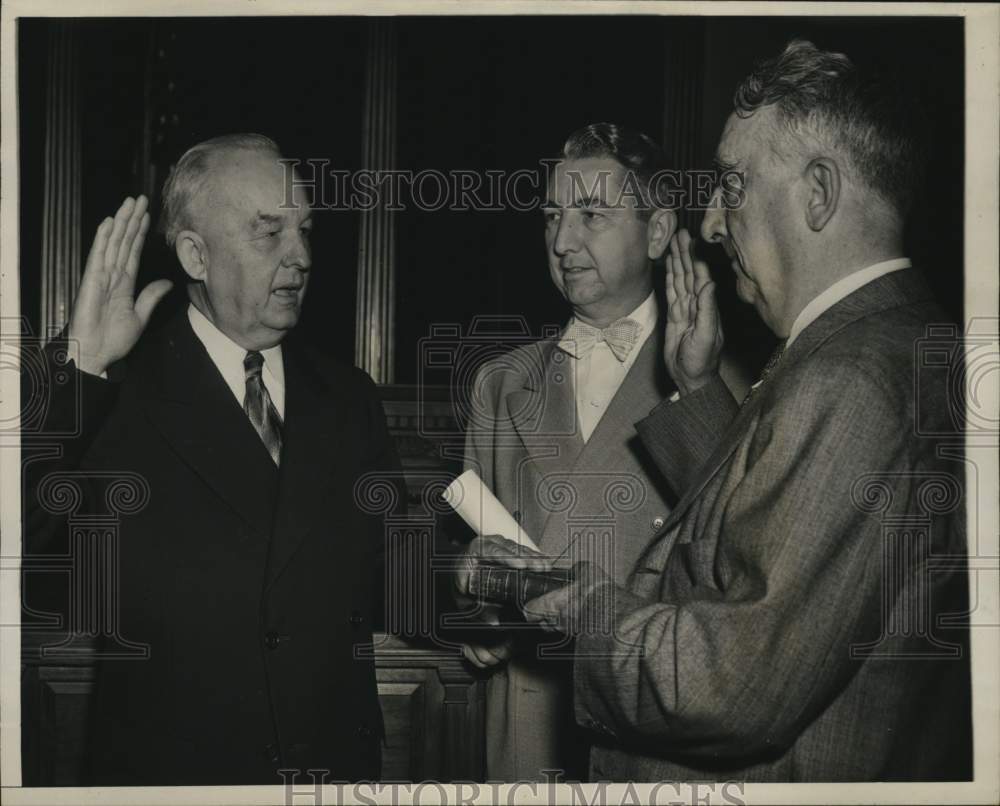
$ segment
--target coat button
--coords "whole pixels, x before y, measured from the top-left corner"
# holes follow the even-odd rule
[[[270,743],[264,746],[264,750],[265,756],[267,760],[273,763],[277,763],[280,759],[277,746],[276,744]]]
[[[665,518],[658,516],[653,519],[651,526],[654,531],[661,529],[665,522]]]
[[[352,626],[356,627],[362,624],[364,620],[362,615],[358,610],[353,610],[349,618],[349,621]]]
[[[516,522],[521,523],[522,521],[522,514],[520,510],[516,510],[513,512],[513,516]]]
[[[287,636],[282,636],[275,632],[267,632],[264,637],[264,645],[269,650],[276,650],[280,644]]]
[[[360,738],[366,740],[371,739],[373,735],[372,729],[366,725],[363,724],[358,727],[357,732]]]

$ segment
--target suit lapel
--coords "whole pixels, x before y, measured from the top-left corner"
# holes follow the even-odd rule
[[[344,430],[357,426],[337,410],[337,395],[292,343],[283,349],[286,389],[286,413],[283,431],[281,462],[273,532],[267,567],[265,587],[269,587],[277,578],[300,546],[312,525],[321,521],[321,514],[330,502],[327,492],[333,480],[333,469],[337,464],[330,459],[349,444]]]
[[[524,375],[524,387],[508,394],[505,401],[511,421],[523,444],[526,454],[536,462],[546,459],[546,468],[554,458],[560,467],[572,467],[583,448],[583,442],[577,425],[573,378],[573,359],[557,348],[552,340],[531,346],[537,349],[532,365]]]
[[[624,442],[623,435],[631,434],[638,438],[633,426],[673,392],[675,388],[667,373],[663,359],[663,327],[661,322],[640,348],[640,352],[583,449],[576,466],[581,470],[596,467],[605,470],[608,456],[621,449]]]
[[[826,311],[805,329],[787,350],[767,381],[768,387],[777,387],[781,382],[781,378],[794,365],[804,360],[838,331],[867,316],[898,306],[931,299],[930,292],[919,273],[913,269],[906,269],[886,275],[862,287]],[[717,448],[705,463],[665,523],[661,535],[669,532],[731,456],[747,434],[748,426],[757,416],[766,395],[757,394],[742,407],[723,435]]]
[[[152,356],[140,357],[135,368],[148,417],[183,461],[238,513],[261,538],[266,539],[270,532],[277,470],[262,442],[202,344],[191,329],[185,309],[166,326]]]
[[[539,487],[540,480],[551,474],[562,472],[574,466],[583,448],[577,421],[574,388],[574,359],[558,348],[555,339],[534,343],[521,352],[523,387],[508,393],[505,399],[507,413],[523,447],[526,460],[515,472],[518,506],[526,515],[525,527],[543,550],[547,550],[544,537],[546,526],[551,517],[551,507],[547,506],[548,497]]]

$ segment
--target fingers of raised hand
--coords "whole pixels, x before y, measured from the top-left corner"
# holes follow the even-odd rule
[[[686,305],[687,300],[688,290],[684,280],[684,271],[677,242],[677,235],[670,242],[670,254],[668,257],[671,267],[671,272],[668,277],[668,281],[672,281],[674,298],[678,302],[682,305]]]
[[[119,266],[119,254],[135,205],[135,200],[131,197],[127,197],[123,202],[114,216],[112,230],[110,234],[105,255],[105,266],[109,271],[113,271]]]
[[[123,270],[133,275],[138,266],[139,256],[149,225],[149,218],[146,208],[148,203],[146,197],[140,196],[136,202],[126,228],[116,265],[116,270]]]
[[[89,252],[85,269],[85,273],[92,276],[96,272],[103,272],[105,265],[105,256],[111,231],[113,227],[113,218],[107,217],[101,222],[96,231],[93,243]]]
[[[705,340],[720,343],[722,339],[721,321],[718,314],[715,293],[715,285],[710,279],[701,289],[698,296],[698,314],[695,324],[699,336]]]
[[[673,264],[673,256],[668,252],[665,259],[665,285],[666,297],[668,305],[668,314],[670,313],[677,299],[677,294],[674,285],[674,274],[675,270]]]
[[[694,274],[694,293],[699,296],[706,285],[711,282],[711,275],[707,263],[700,260],[693,260]]]
[[[669,242],[669,254],[673,260],[675,271],[679,272],[682,271],[682,265],[680,259],[680,253],[678,241],[681,230],[672,237]]]
[[[689,294],[695,293],[695,285],[693,263],[693,243],[689,233],[685,228],[678,231],[676,238],[680,264],[683,270],[682,275],[686,292]]]

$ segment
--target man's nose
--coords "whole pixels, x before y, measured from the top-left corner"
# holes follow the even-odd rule
[[[283,262],[287,266],[298,268],[303,271],[308,271],[311,267],[311,248],[307,236],[300,232],[295,238],[293,243],[285,257]]]
[[[580,242],[579,233],[579,222],[575,221],[575,217],[570,211],[566,211],[561,215],[553,246],[554,252],[559,256],[578,251]]]
[[[720,242],[727,236],[725,216],[722,204],[721,191],[718,187],[712,195],[709,206],[702,223],[701,230],[701,236],[706,241],[716,243]]]

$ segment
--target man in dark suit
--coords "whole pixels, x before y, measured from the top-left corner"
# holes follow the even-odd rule
[[[917,370],[915,349],[930,324],[948,321],[903,253],[903,224],[921,157],[896,88],[866,79],[846,57],[797,40],[743,81],[718,148],[717,161],[741,181],[725,183],[703,223],[703,237],[726,247],[740,292],[782,342],[760,381],[740,406],[715,372],[721,336],[708,268],[675,242],[668,265],[668,324],[665,357],[680,394],[664,402],[636,427],[681,499],[637,563],[626,586],[594,564],[578,564],[573,583],[526,604],[527,618],[575,636],[574,693],[577,720],[604,735],[591,754],[591,775],[598,779],[794,781],[966,780],[971,777],[970,689],[967,634],[962,615],[968,608],[961,443],[944,452],[936,435],[952,432],[948,384],[924,382]],[[472,550],[518,567],[545,564],[495,539],[482,539]]]
[[[130,199],[98,228],[68,327],[69,360],[56,348],[45,352],[56,370],[75,372],[81,393],[80,436],[64,441],[62,459],[32,463],[28,506],[38,518],[47,475],[69,468],[91,474],[130,472],[143,478],[149,503],[120,523],[119,588],[101,593],[118,597],[122,638],[149,646],[148,659],[101,659],[90,746],[92,783],[125,785],[282,783],[278,769],[329,769],[329,780],[376,779],[380,774],[381,719],[372,660],[355,652],[356,645],[370,643],[378,596],[381,529],[355,502],[355,484],[364,473],[399,470],[374,384],[362,371],[330,362],[292,336],[309,279],[311,213],[299,187],[286,199],[286,180],[276,144],[261,135],[230,135],[196,145],[181,158],[164,187],[164,230],[189,280],[190,304],[158,332],[143,333],[152,310],[171,284],[162,279],[133,294],[139,256],[149,222],[145,198]],[[35,520],[26,531],[29,551],[57,547],[66,526]],[[49,427],[73,415],[73,401],[61,400],[54,388]]]

